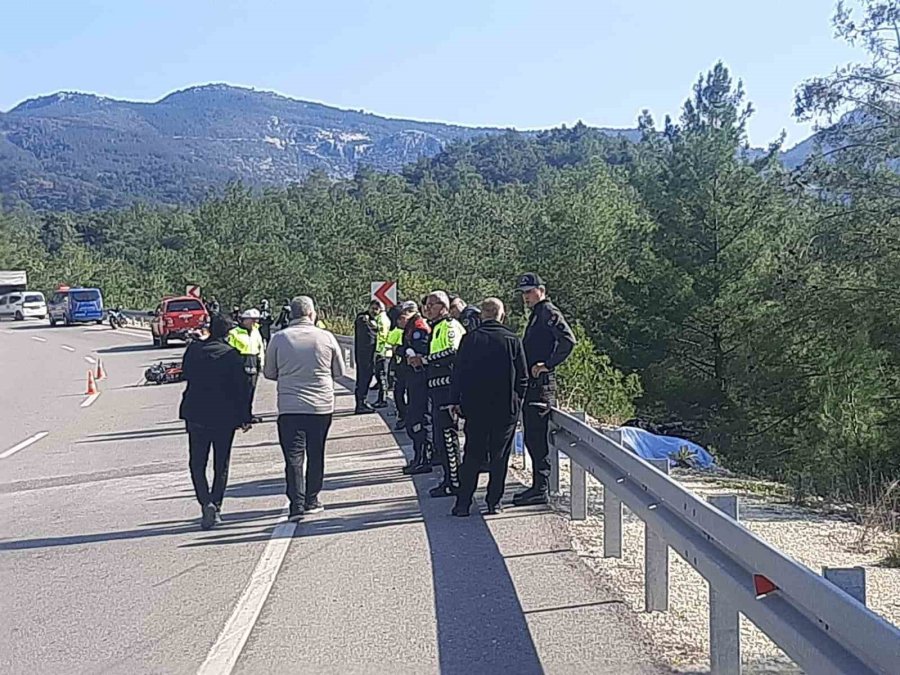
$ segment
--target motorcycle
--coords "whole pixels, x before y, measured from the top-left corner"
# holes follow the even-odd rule
[[[127,325],[127,319],[118,307],[117,309],[109,310],[108,315],[108,321],[111,328],[115,330],[116,329],[124,327]]]

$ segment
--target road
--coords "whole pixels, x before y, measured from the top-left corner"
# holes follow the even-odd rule
[[[495,517],[450,518],[450,502],[426,497],[432,479],[401,475],[405,438],[391,434],[388,417],[351,415],[352,394],[341,387],[327,457],[323,512],[296,525],[284,523],[283,466],[274,423],[274,386],[262,382],[255,406],[265,421],[236,439],[222,527],[202,533],[187,469],[186,437],[176,415],[182,385],[141,386],[143,370],[161,358],[180,358],[181,348],[154,349],[146,333],[95,326],[50,329],[44,323],[0,323],[0,391],[4,410],[0,442],[0,673],[173,673],[354,672],[535,673],[542,672],[657,673],[648,644],[638,633],[629,610],[578,562],[556,516],[542,509],[509,510]],[[87,370],[101,359],[107,373],[96,398],[85,396]]]

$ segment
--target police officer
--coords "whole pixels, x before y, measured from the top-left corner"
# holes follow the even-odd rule
[[[550,408],[555,405],[556,378],[554,370],[569,356],[576,342],[573,332],[560,311],[548,298],[544,283],[537,274],[529,272],[519,276],[517,290],[522,293],[524,303],[531,311],[523,341],[529,377],[523,412],[524,438],[533,466],[533,483],[530,488],[515,495],[513,499],[513,505],[547,504],[548,500],[550,468],[548,431]]]
[[[404,304],[398,321],[404,326],[402,343],[400,349],[406,361],[404,366],[408,400],[405,418],[406,431],[413,443],[414,457],[402,472],[409,475],[430,473],[432,469],[425,423],[425,416],[428,405],[428,389],[425,369],[422,361],[430,351],[431,328],[428,323],[419,313],[416,303],[409,301]]]
[[[399,430],[405,428],[405,420],[407,404],[406,393],[406,363],[402,348],[403,336],[403,329],[407,321],[397,312],[396,326],[391,329],[386,340],[390,356],[388,379],[388,383],[393,385],[393,397],[397,412],[397,418],[394,429]]]
[[[240,314],[240,324],[234,327],[228,334],[227,342],[241,354],[244,360],[244,369],[250,385],[250,409],[252,410],[259,372],[262,370],[265,354],[265,349],[262,336],[259,329],[260,311],[252,307]],[[253,424],[262,422],[261,417],[251,414]]]
[[[384,308],[379,300],[373,299],[370,303],[367,311],[359,314],[354,323],[354,354],[356,365],[356,384],[355,391],[356,403],[355,414],[363,414],[372,412],[374,408],[368,403],[367,398],[374,371],[378,329],[377,316],[383,312]]]
[[[274,317],[268,299],[263,299],[260,304],[260,316],[259,329],[265,346],[267,346],[271,338],[272,328],[274,321]]]
[[[472,332],[480,326],[481,322],[481,310],[477,307],[473,305],[468,305],[458,296],[451,296],[451,302],[450,313],[452,317],[458,320],[465,330],[467,334]]]
[[[417,360],[427,367],[428,391],[431,402],[432,416],[433,444],[443,466],[443,481],[428,492],[433,497],[453,496],[459,487],[460,448],[457,423],[451,412],[451,377],[458,348],[465,332],[460,323],[449,314],[450,302],[445,291],[435,291],[428,296],[426,311],[432,323],[432,335],[428,356]]]
[[[375,316],[376,328],[376,338],[374,371],[378,393],[377,401],[372,407],[377,408],[383,408],[387,406],[386,398],[387,388],[387,371],[390,349],[387,339],[391,329],[391,322],[386,312],[382,311]]]

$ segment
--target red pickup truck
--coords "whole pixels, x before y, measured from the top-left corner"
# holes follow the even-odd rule
[[[170,339],[178,339],[186,342],[190,339],[190,335],[197,333],[208,324],[209,316],[205,307],[201,300],[188,296],[164,298],[156,310],[152,312],[151,331],[154,346],[166,348]]]

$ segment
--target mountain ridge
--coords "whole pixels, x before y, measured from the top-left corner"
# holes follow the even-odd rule
[[[377,171],[397,172],[423,158],[435,156],[452,143],[517,130],[395,118],[293,98],[277,92],[211,82],[174,91],[153,102],[131,101],[75,91],[62,91],[26,99],[0,115],[0,189],[7,206],[23,202],[36,209],[75,210],[122,207],[140,201],[176,205],[196,202],[229,182],[240,181],[255,187],[278,186],[300,181],[313,170],[338,178],[348,177],[364,166]],[[605,135],[637,140],[637,129],[598,128]],[[540,131],[517,131],[528,137]]]

